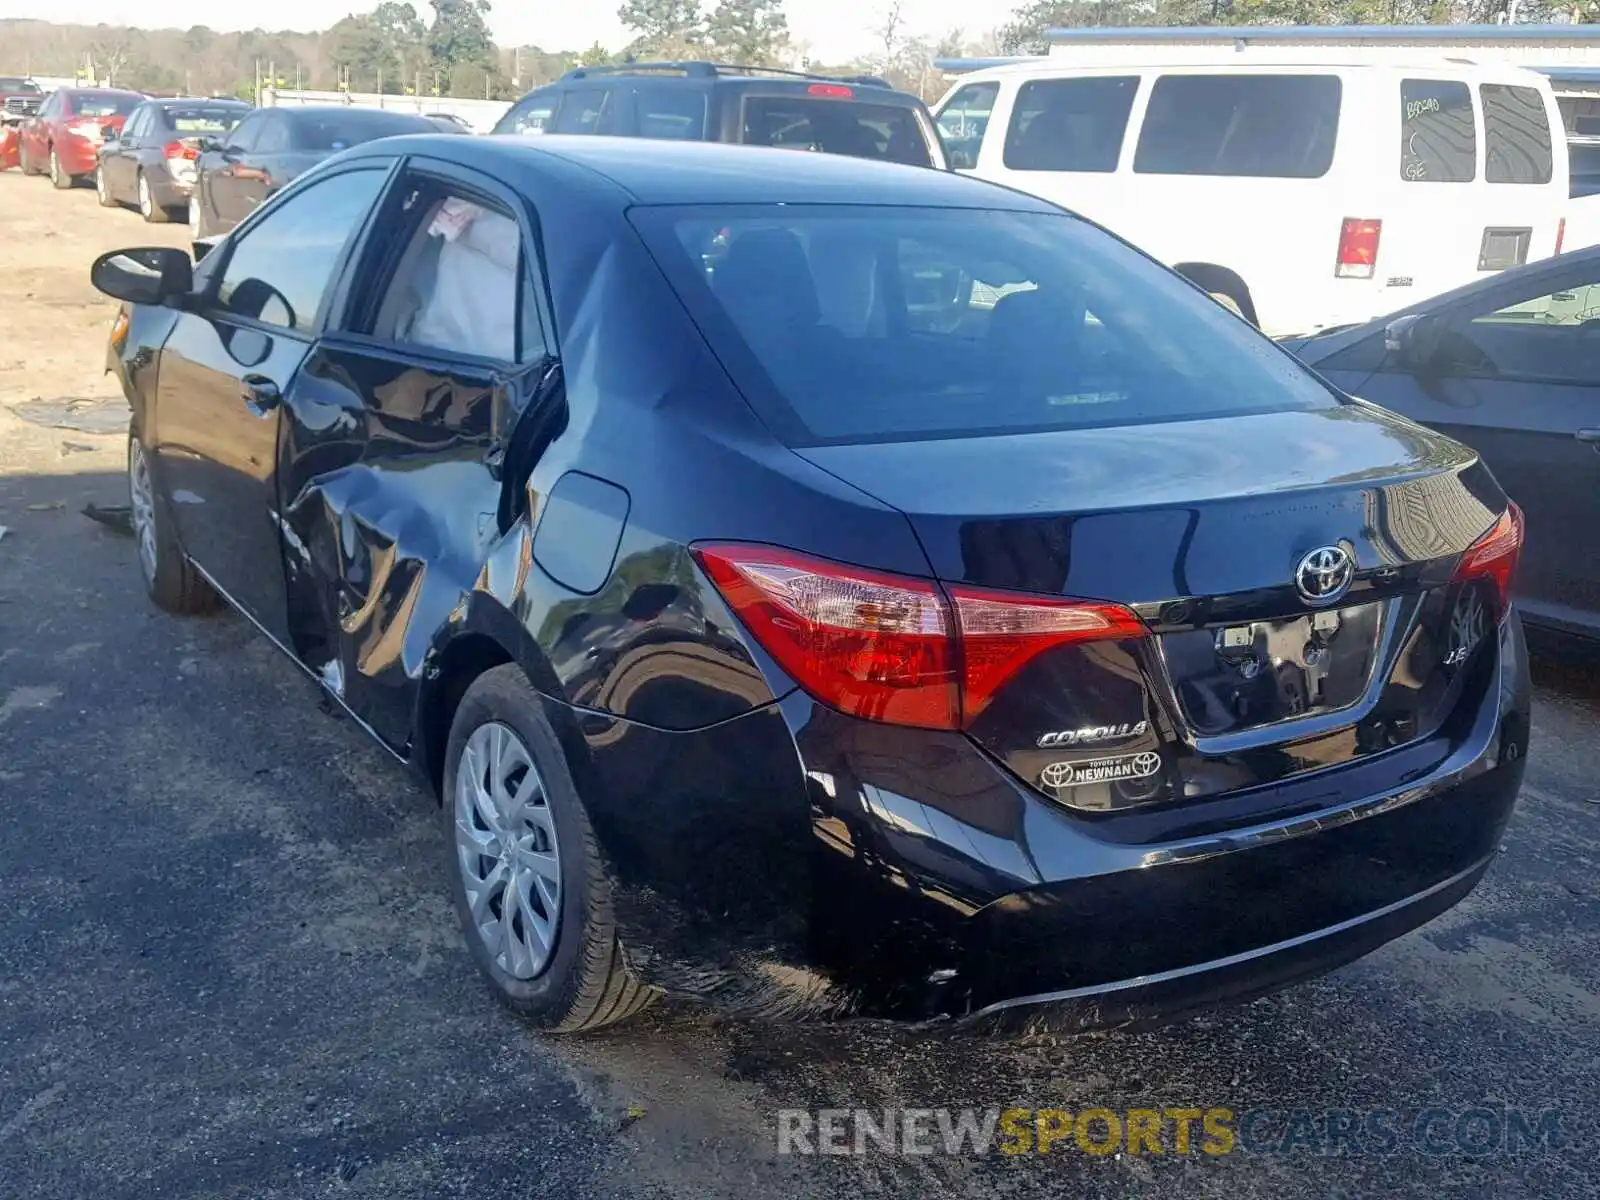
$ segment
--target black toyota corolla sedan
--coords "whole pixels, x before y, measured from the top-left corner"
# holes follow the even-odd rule
[[[103,256],[93,279],[131,309],[112,346],[133,409],[128,470],[144,582],[156,603],[176,613],[235,606],[440,795],[450,888],[473,956],[502,998],[539,1026],[574,1031],[627,1017],[659,992],[701,997],[738,1012],[982,1017],[1044,1006],[1066,1023],[1141,1020],[1262,991],[1345,962],[1439,914],[1469,893],[1495,854],[1524,773],[1529,699],[1523,639],[1509,597],[1522,521],[1478,458],[1445,437],[1336,392],[1183,280],[1091,224],[1033,198],[952,174],[783,150],[594,138],[480,139],[390,138],[343,153],[272,200],[203,256],[141,248]]]

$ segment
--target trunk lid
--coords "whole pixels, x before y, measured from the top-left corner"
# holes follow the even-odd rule
[[[1037,656],[1009,680],[969,729],[972,737],[1031,786],[1075,808],[1106,810],[1234,792],[1410,743],[1436,732],[1455,707],[1493,616],[1471,608],[1472,589],[1451,583],[1457,561],[1505,510],[1505,498],[1470,450],[1392,414],[1355,401],[1332,409],[1010,436],[803,448],[797,453],[907,514],[939,579],[978,587],[1115,602],[1135,610],[1151,631],[1148,637],[1058,647]]]

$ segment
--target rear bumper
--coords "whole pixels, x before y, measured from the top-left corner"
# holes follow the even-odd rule
[[[1496,852],[1522,781],[1530,691],[1521,626],[1514,619],[1501,632],[1498,657],[1484,660],[1480,699],[1440,734],[1439,757],[1419,774],[1414,756],[1300,776],[1285,784],[1250,822],[1163,836],[1147,822],[1136,829],[1056,805],[1023,785],[964,736],[890,727],[843,717],[794,692],[778,704],[697,733],[667,733],[608,722],[588,734],[597,830],[616,867],[616,909],[635,968],[651,983],[739,1009],[997,1020],[1021,1015],[1077,1027],[1158,1020],[1214,1003],[1247,998],[1348,962],[1445,911],[1472,890]]]

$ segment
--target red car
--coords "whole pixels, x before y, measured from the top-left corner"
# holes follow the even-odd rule
[[[97,165],[97,152],[108,136],[106,131],[119,132],[128,114],[147,97],[137,92],[99,88],[63,88],[49,95],[35,116],[23,125],[20,138],[20,166],[24,174],[39,174],[47,171],[55,187],[65,189],[94,175]]]

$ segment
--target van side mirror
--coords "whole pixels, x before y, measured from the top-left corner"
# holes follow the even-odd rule
[[[90,277],[92,285],[111,298],[135,304],[160,305],[173,298],[189,294],[193,289],[193,266],[189,255],[182,250],[169,247],[141,247],[113,251],[100,256],[91,266]]]
[[[1385,350],[1399,366],[1408,371],[1424,374],[1436,371],[1440,366],[1443,325],[1438,317],[1430,314],[1410,314],[1396,319],[1385,327]]]

